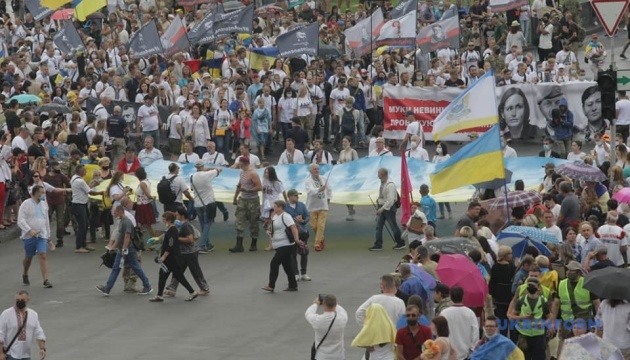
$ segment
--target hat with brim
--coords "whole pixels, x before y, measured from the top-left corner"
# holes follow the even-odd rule
[[[289,197],[294,196],[298,196],[301,194],[295,189],[290,189],[287,193],[288,198]]]
[[[566,266],[567,270],[572,271],[580,270],[581,271],[583,269],[581,264],[579,262],[575,261],[570,261]]]
[[[564,95],[562,92],[562,88],[557,85],[553,85],[551,89],[545,96],[539,97],[538,101],[536,102],[540,105],[544,100],[550,99],[554,99],[559,97],[563,97]]]

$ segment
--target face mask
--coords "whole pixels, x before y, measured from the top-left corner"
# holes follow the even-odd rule
[[[439,155],[443,154],[442,153],[442,148],[438,147],[436,150],[436,153]]]
[[[410,326],[415,326],[417,324],[418,320],[416,319],[407,319],[407,324]]]
[[[57,170],[53,169],[53,172],[57,174],[60,174],[61,172],[61,170]]]
[[[586,76],[580,75],[579,78],[580,81],[584,81],[586,78]]]
[[[41,144],[45,142],[47,140],[43,139],[39,139],[38,142],[39,143]]]
[[[486,329],[484,329],[484,336],[488,338],[490,340],[491,340],[499,334],[499,332],[494,333],[496,334],[491,335],[487,333]]]
[[[182,222],[181,220],[175,220],[174,225],[179,228],[180,227],[181,227],[183,223]]]
[[[501,142],[501,148],[504,149],[505,149],[506,145],[504,142]]]
[[[550,145],[545,145],[547,144],[543,145],[544,150],[546,151],[550,150],[551,146],[550,148]]]
[[[603,145],[602,144],[602,141],[596,141],[596,145],[599,146]]]
[[[568,279],[573,282],[577,281],[579,278],[580,273],[569,272],[567,275]]]
[[[45,201],[46,200],[46,196],[45,195],[41,195],[39,200],[41,201]]]
[[[102,169],[105,170],[109,170],[110,167],[108,166],[103,166]]]
[[[411,147],[414,148],[416,148],[418,145],[418,143],[414,141],[411,142]]]
[[[539,290],[536,287],[532,286],[528,286],[527,288],[527,292],[532,295],[536,293]]]
[[[26,306],[26,302],[27,301],[19,299],[21,300],[16,300],[16,307],[19,309],[24,309]]]

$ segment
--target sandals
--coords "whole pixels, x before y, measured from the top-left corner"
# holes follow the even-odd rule
[[[268,292],[274,292],[274,288],[272,288],[268,286],[265,286],[260,289],[267,291]]]
[[[322,251],[323,250],[323,246],[320,244],[318,244],[314,246],[314,250],[318,252]]]

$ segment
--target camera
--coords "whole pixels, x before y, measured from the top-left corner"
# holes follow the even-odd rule
[[[318,294],[318,300],[320,305],[324,304],[323,303],[324,297],[327,295],[325,294]]]

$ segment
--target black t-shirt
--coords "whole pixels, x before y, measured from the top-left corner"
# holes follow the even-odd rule
[[[300,127],[291,127],[287,132],[287,138],[290,138],[294,140],[295,144],[295,148],[301,150],[299,151],[303,151],[305,150],[305,146],[308,142],[309,141],[308,134],[305,130]]]
[[[192,243],[188,243],[180,242],[180,250],[181,254],[188,254],[195,253],[197,249],[196,245],[193,240],[193,242]],[[184,222],[179,229],[179,237],[186,237],[189,235],[194,234],[194,232],[192,226],[189,222]]]
[[[87,146],[87,145],[82,137],[77,134],[69,134],[67,139],[67,143],[68,145],[72,144],[76,145],[78,149],[84,151]]]
[[[604,259],[606,260],[599,261],[592,266],[591,267],[591,271],[602,269],[608,267],[616,267],[616,265],[609,259]]]
[[[113,138],[124,138],[125,134],[124,130],[128,125],[123,117],[114,115],[115,116],[111,116],[107,119],[108,131],[109,136]]]
[[[45,151],[44,146],[37,144],[32,144],[32,145],[28,147],[27,155],[30,157],[31,156],[32,156],[36,158],[41,156],[45,156]]]
[[[8,109],[5,113],[7,127],[13,138],[14,137],[18,135],[15,132],[15,128],[17,128],[21,127],[21,122],[15,111],[9,110]]]

